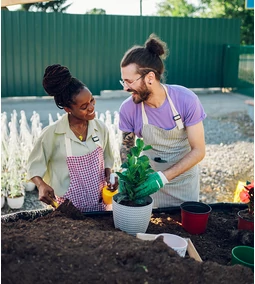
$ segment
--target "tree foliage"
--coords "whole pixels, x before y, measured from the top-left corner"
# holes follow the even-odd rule
[[[67,4],[65,3],[69,0],[56,0],[58,1],[41,2],[26,4],[22,4],[21,10],[25,11],[44,12],[65,12],[69,6],[70,7],[72,4],[73,3]]]
[[[241,18],[241,38],[240,43],[244,45],[254,45],[254,9],[245,9],[245,0],[199,0],[197,5],[191,4],[189,0],[162,0],[157,6],[158,10],[156,15],[163,16],[190,17],[215,18]]]
[[[201,0],[202,4],[207,6],[207,10],[200,14],[203,16],[209,17],[230,18],[241,18],[241,44],[252,45],[254,44],[254,9],[245,9],[245,0]]]
[[[192,4],[188,4],[186,0],[166,0],[161,2],[156,5],[158,9],[157,14],[157,15],[162,16],[182,17],[192,17],[196,11],[198,9]]]
[[[104,9],[94,8],[86,12],[86,14],[103,15],[107,13],[106,12]]]

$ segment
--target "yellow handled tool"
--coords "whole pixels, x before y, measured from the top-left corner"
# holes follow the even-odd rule
[[[52,198],[51,197],[51,202],[52,200],[51,204],[54,208],[58,208],[59,205],[57,201]]]

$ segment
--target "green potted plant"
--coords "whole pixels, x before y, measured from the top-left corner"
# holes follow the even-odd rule
[[[142,152],[153,148],[149,145],[145,146],[142,139],[138,138],[135,145],[127,156],[127,161],[121,165],[122,172],[116,172],[119,178],[119,192],[113,196],[113,206],[112,204],[114,223],[115,227],[135,236],[136,233],[145,233],[149,223],[152,211],[153,199],[149,195],[147,196],[141,195],[137,188],[148,180],[150,174],[154,173],[154,170],[150,167],[149,158],[145,155],[141,155]]]
[[[18,209],[22,207],[24,203],[25,191],[25,190],[22,179],[19,177],[21,177],[19,173],[11,173],[10,176],[10,178],[7,183],[7,202],[9,207],[13,209]]]
[[[245,186],[243,188],[239,194],[240,199],[242,202],[247,204],[248,208],[238,211],[238,229],[241,230],[243,229],[248,230],[254,230],[254,181],[251,182],[247,181]]]

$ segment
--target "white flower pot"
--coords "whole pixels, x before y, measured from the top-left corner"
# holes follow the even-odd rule
[[[118,228],[123,231],[129,233],[127,234],[135,235],[138,233],[145,233],[148,227],[150,220],[152,211],[153,203],[153,199],[149,196],[148,195],[148,200],[150,200],[150,204],[143,206],[137,207],[133,207],[127,206],[120,204],[115,201],[118,195],[119,194],[117,194],[113,196],[112,208],[113,212],[113,216],[115,228]]]
[[[5,196],[3,194],[1,197],[1,207],[2,209],[5,203]]]
[[[27,191],[33,191],[35,188],[35,184],[32,182],[25,182],[24,184],[26,192]]]
[[[22,207],[24,203],[24,195],[23,195],[19,197],[12,197],[14,198],[8,197],[7,196],[7,200],[8,206],[12,209],[18,209]]]

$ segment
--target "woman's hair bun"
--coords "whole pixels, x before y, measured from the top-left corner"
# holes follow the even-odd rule
[[[57,96],[63,92],[68,86],[72,79],[72,76],[68,68],[59,64],[55,64],[48,66],[45,70],[45,72],[43,78],[43,86],[46,92],[51,96]]]
[[[166,43],[160,40],[155,34],[151,34],[145,43],[145,47],[150,53],[155,54],[161,57],[163,57],[162,55],[164,55],[164,58],[166,57],[167,49]]]

